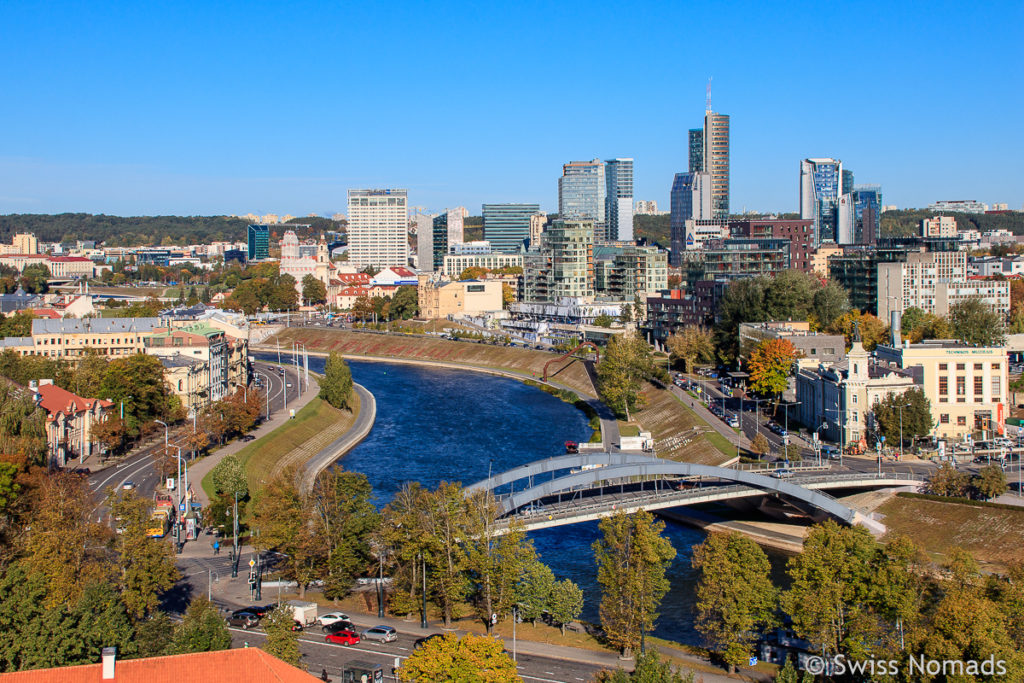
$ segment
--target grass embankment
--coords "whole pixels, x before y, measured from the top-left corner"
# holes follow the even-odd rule
[[[1024,508],[1010,509],[1005,506],[980,506],[897,495],[879,507],[878,511],[885,515],[883,521],[890,536],[906,535],[924,547],[931,558],[941,563],[953,547],[961,547],[971,552],[985,568],[994,571],[1003,571],[1009,563],[1024,561]]]
[[[543,383],[531,380],[524,380],[524,384],[539,389],[556,397],[565,402],[573,405],[584,413],[588,418],[588,425],[591,429],[592,433],[588,441],[591,443],[599,443],[602,441],[601,422],[596,410],[584,400],[580,399],[578,395],[570,391],[559,389]]]
[[[505,370],[522,374],[527,377],[541,378],[545,364],[558,356],[548,352],[468,342],[459,342],[424,336],[392,336],[331,329],[287,328],[262,344],[273,347],[279,339],[283,347],[295,340],[304,343],[309,351],[326,352],[334,351],[349,357],[368,356],[473,365],[480,368]],[[595,391],[583,362],[568,359],[552,365],[550,379],[584,396],[595,396]]]
[[[659,457],[677,461],[711,465],[718,465],[735,456],[735,446],[713,429],[671,392],[649,384],[643,391],[647,401],[645,408],[631,415],[635,422],[651,433],[655,441],[655,448]]]

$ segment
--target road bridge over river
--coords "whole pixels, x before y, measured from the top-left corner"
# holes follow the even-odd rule
[[[654,510],[756,496],[777,496],[850,524],[862,524],[877,533],[885,530],[880,523],[845,505],[825,492],[830,489],[881,488],[899,486],[919,486],[924,482],[915,474],[888,472],[833,472],[827,467],[812,466],[770,470],[727,468],[669,461],[641,454],[604,452],[561,456],[530,463],[496,475],[466,488],[467,495],[491,491],[498,505],[500,519],[495,531],[504,534],[513,519],[526,531],[593,520],[621,511]]]

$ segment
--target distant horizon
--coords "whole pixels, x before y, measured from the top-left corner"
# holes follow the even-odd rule
[[[653,200],[666,211],[674,173],[688,171],[688,129],[702,126],[709,81],[712,110],[730,116],[730,212],[797,212],[800,160],[818,157],[840,158],[857,183],[881,185],[883,204],[924,207],[943,198],[968,197],[1020,211],[1024,202],[1020,160],[1024,155],[1022,71],[1024,47],[1015,32],[1024,21],[1024,3],[1001,0],[968,6],[952,3],[924,6],[878,4],[803,6],[740,2],[727,5],[562,3],[497,6],[462,3],[415,5],[314,3],[290,8],[274,4],[167,6],[121,2],[85,5],[58,1],[42,6],[22,2],[0,5],[0,19],[9,31],[0,46],[0,83],[10,102],[0,113],[6,143],[0,155],[0,213],[88,213],[120,216],[282,214],[288,206],[325,216],[345,211],[347,188],[408,187],[410,204],[435,211],[462,205],[475,214],[483,203],[532,202],[553,213],[562,165],[574,160],[634,158],[634,200]]]

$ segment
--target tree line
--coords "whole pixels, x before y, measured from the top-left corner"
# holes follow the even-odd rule
[[[14,234],[22,232],[34,233],[41,242],[61,242],[90,241],[103,242],[107,246],[161,246],[182,245],[220,241],[245,241],[248,220],[223,216],[143,216],[127,217],[78,213],[58,214],[16,214],[0,215],[0,240],[9,243]]]

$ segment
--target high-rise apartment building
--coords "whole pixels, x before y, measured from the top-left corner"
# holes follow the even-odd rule
[[[247,260],[252,261],[263,260],[269,258],[269,225],[252,224],[248,226],[247,235]]]
[[[591,161],[574,161],[563,165],[563,174],[558,183],[558,196],[559,216],[566,218],[581,218],[593,220],[599,238],[604,236],[606,217],[606,199],[607,185],[605,177],[606,170],[603,162],[599,158]]]
[[[416,229],[417,258],[416,263],[418,271],[433,271],[434,249],[435,251],[433,222],[435,217],[418,211],[411,219]]]
[[[607,240],[628,241],[633,241],[633,198],[634,162],[632,158],[618,158],[607,160],[605,173],[607,185],[605,214],[607,223],[606,236]]]
[[[432,268],[436,271],[443,266],[444,258],[451,250],[453,246],[464,242],[464,222],[463,207],[458,207],[446,211],[433,218],[432,226],[433,230],[432,241]],[[425,266],[422,262],[419,269],[423,270]]]
[[[636,200],[634,207],[634,215],[655,215],[659,214],[657,200]]]
[[[567,220],[557,219],[542,235],[538,249],[529,251],[524,257],[524,301],[537,302],[558,302],[565,298],[580,299],[592,299],[594,295],[593,222],[587,219]]]
[[[535,248],[539,243],[541,234],[547,222],[547,214],[544,212],[538,212],[530,217],[529,242],[530,248]]]
[[[500,253],[519,253],[523,248],[530,235],[530,228],[531,216],[539,212],[539,204],[484,204],[482,208],[484,223],[484,239],[491,243],[493,251]]]
[[[703,140],[704,144],[703,161],[703,172],[711,174],[712,218],[724,221],[728,219],[729,208],[730,160],[729,131],[729,116],[707,111],[705,117]]]
[[[938,316],[947,316],[951,307],[969,298],[979,299],[992,310],[1004,317],[1010,313],[1010,283],[1005,280],[968,279],[967,254],[963,251],[929,251],[910,253],[905,261],[879,264],[877,271],[877,313],[881,320],[888,320],[892,311],[903,311],[913,307]]]
[[[409,255],[408,232],[408,193],[406,189],[356,189],[348,191],[348,228],[349,262],[359,268],[370,266],[377,268],[404,267],[408,265]]]
[[[855,243],[867,245],[875,243],[880,235],[880,219],[882,211],[882,198],[881,185],[855,185],[853,193],[855,216],[855,233],[854,237]]]
[[[812,158],[801,161],[800,188],[800,210],[801,218],[814,220],[816,245],[825,242],[838,242],[839,234],[839,213],[843,176],[842,162],[836,159],[826,158]]]

